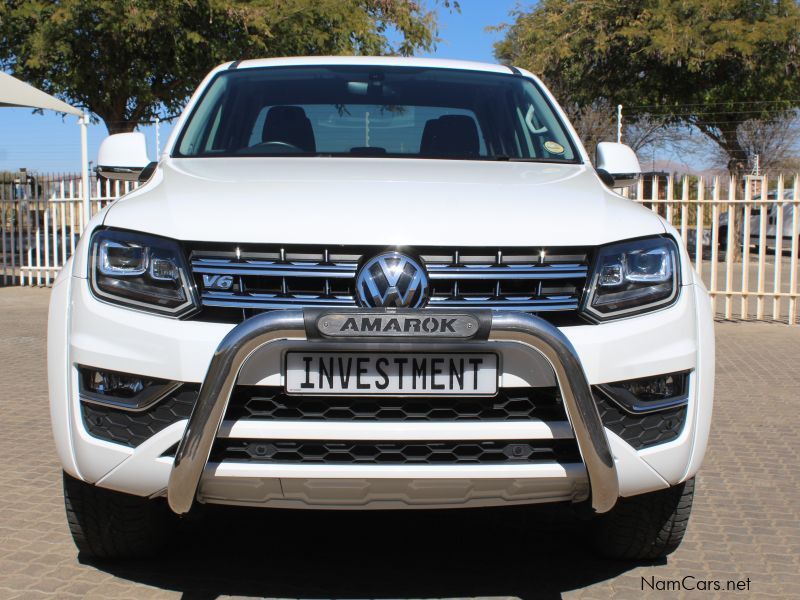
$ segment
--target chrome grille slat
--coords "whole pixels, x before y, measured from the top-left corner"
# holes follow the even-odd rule
[[[432,265],[427,268],[430,279],[552,279],[585,278],[587,274],[586,266],[565,266],[541,267],[537,266],[525,267],[513,266],[493,267],[443,267]],[[264,266],[251,264],[214,262],[216,263],[198,263],[193,264],[194,273],[202,273],[232,275],[255,275],[281,277],[285,276],[329,278],[351,278],[355,276],[357,266],[332,265],[280,265]]]
[[[226,261],[204,261],[193,261],[193,272],[198,273],[208,273],[230,275],[254,275],[279,277],[288,276],[298,277],[351,278],[355,276],[357,265],[295,264],[266,263],[251,261],[244,262]]]
[[[355,301],[352,296],[340,297],[316,297],[288,296],[284,297],[276,295],[251,293],[244,295],[232,293],[212,292],[203,292],[203,302],[204,306],[247,308],[256,309],[276,309],[295,308],[299,306],[355,306]]]
[[[587,277],[587,267],[577,265],[545,267],[537,266],[504,266],[498,267],[494,266],[480,267],[440,267],[436,265],[431,265],[427,267],[430,279],[562,279],[573,278],[578,279]]]
[[[354,284],[358,269],[363,260],[381,252],[386,248],[331,247],[309,246],[302,247],[262,247],[192,248],[191,263],[204,307],[261,310],[327,306],[336,307],[356,306]],[[425,265],[431,285],[430,307],[511,310],[528,312],[573,311],[578,310],[585,281],[588,275],[588,251],[580,248],[467,248],[402,249],[420,258]],[[233,276],[235,284],[232,289],[224,291],[203,288],[203,275]]]
[[[442,299],[433,297],[427,305],[434,308],[451,308],[455,307],[475,309],[506,310],[513,310],[525,312],[535,312],[545,310],[577,310],[580,301],[569,298],[539,299],[526,301],[522,300],[495,300],[481,299],[473,300],[469,299],[457,300]]]

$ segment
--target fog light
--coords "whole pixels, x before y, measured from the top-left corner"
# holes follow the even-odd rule
[[[645,413],[668,409],[684,405],[688,402],[688,386],[690,371],[679,372],[604,384],[595,386],[600,390],[610,399],[626,411],[635,414]]]
[[[96,370],[86,370],[87,377],[85,379],[86,384],[84,389],[94,393],[119,397],[124,398],[130,398],[135,396],[141,392],[150,381],[134,376],[112,372]]]
[[[670,374],[648,379],[643,379],[619,382],[619,385],[625,388],[640,400],[650,402],[678,396],[683,394],[684,389],[685,375],[683,372],[678,374]]]
[[[179,388],[182,383],[172,381],[86,367],[79,367],[79,392],[82,401],[95,404],[100,404],[131,411],[141,411],[147,409]]]

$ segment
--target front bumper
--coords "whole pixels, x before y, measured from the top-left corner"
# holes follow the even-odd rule
[[[187,421],[177,421],[134,449],[102,440],[88,433],[82,421],[74,365],[83,364],[200,384],[221,339],[235,330],[232,325],[174,321],[100,304],[90,297],[83,280],[73,279],[60,282],[54,290],[50,324],[49,367],[54,432],[63,466],[72,475],[108,488],[144,496],[164,495],[174,462],[169,450],[183,437]],[[211,462],[203,465],[197,499],[206,502],[276,506],[310,506],[375,508],[401,506],[463,506],[586,499],[588,470],[581,465],[322,465],[232,464]],[[687,421],[678,440],[637,451],[609,430],[604,433],[614,462],[619,495],[625,496],[668,487],[696,472],[704,450],[713,384],[713,343],[710,318],[698,304],[705,297],[697,286],[686,286],[679,302],[668,310],[608,324],[551,329],[569,343],[585,378],[591,385],[670,371],[694,370]],[[277,439],[417,439],[442,440],[521,439],[571,437],[579,412],[568,410],[572,426],[565,433],[535,421],[496,423],[415,423],[401,424],[280,422],[256,423],[222,422],[220,437],[257,437]],[[367,349],[363,342],[308,340],[305,324],[296,323],[288,334],[253,352],[238,376],[252,385],[280,386],[281,354],[291,348]],[[513,339],[490,338],[483,341],[437,343],[436,350],[449,351],[494,347],[502,354],[502,385],[520,389],[543,377],[545,357],[535,348]],[[418,348],[417,341],[379,340],[406,351]],[[505,314],[495,319],[526,319],[527,315]]]

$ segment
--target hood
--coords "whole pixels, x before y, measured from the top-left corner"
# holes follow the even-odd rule
[[[142,231],[187,241],[295,244],[299,243],[395,246],[550,246],[595,245],[617,240],[664,233],[665,229],[654,213],[609,191],[587,165],[507,162],[366,158],[244,158],[166,159],[148,183],[115,203],[104,220],[107,226]]]

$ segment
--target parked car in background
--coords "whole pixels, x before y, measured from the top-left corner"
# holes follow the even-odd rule
[[[768,193],[767,199],[773,203],[768,204],[767,215],[766,241],[765,246],[769,251],[775,251],[779,246],[784,251],[790,250],[792,242],[793,220],[795,206],[792,202],[794,193],[792,189],[784,189],[782,198],[784,202],[778,202],[778,192],[774,190]],[[751,205],[751,209],[749,221],[749,234],[750,246],[759,247],[761,243],[760,235],[761,219],[760,205]],[[718,230],[719,250],[727,250],[728,242],[729,213],[725,211],[720,213],[718,223]],[[702,230],[703,238],[703,257],[709,257],[711,252],[712,232],[711,227],[707,227]],[[687,231],[687,245],[690,253],[695,253],[697,229],[692,228]],[[779,209],[782,214],[781,235],[777,236],[778,218]],[[744,219],[744,207],[737,207],[737,220]],[[739,234],[739,245],[742,246],[745,234],[743,227]],[[755,200],[761,200],[759,195]]]
[[[767,199],[775,203],[768,204],[766,231],[766,248],[774,250],[780,245],[784,248],[791,247],[793,222],[793,218],[795,207],[791,202],[794,198],[792,189],[786,189],[783,193],[783,203],[779,201],[777,191],[768,192]],[[749,221],[750,245],[758,247],[761,243],[760,235],[761,223],[761,213],[760,206],[756,205],[751,210],[751,215]],[[729,219],[729,214],[726,212],[720,215],[720,236],[727,240]],[[782,225],[780,235],[777,230],[779,210],[782,214]],[[744,211],[743,207],[739,214],[743,219]],[[740,242],[744,239],[744,230]]]
[[[313,57],[242,61],[221,65],[204,80],[177,123],[160,161],[141,171],[141,137],[111,137],[97,160],[108,177],[140,177],[147,182],[94,217],[53,288],[49,319],[48,366],[53,433],[63,468],[67,516],[75,543],[84,555],[113,558],[153,553],[178,519],[200,503],[298,509],[422,509],[562,503],[586,518],[597,552],[617,559],[652,560],[674,551],[684,535],[709,434],[714,384],[714,335],[709,298],[675,230],[655,213],[611,191],[635,181],[640,168],[633,150],[620,144],[600,143],[595,168],[554,97],[533,74],[515,67],[417,58]]]

